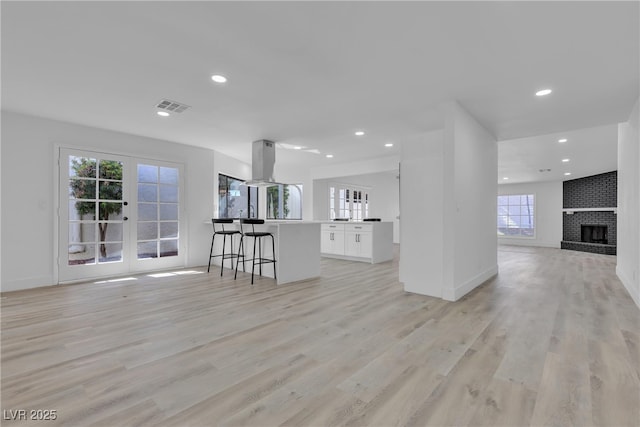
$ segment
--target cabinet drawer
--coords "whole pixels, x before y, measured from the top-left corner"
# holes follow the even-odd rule
[[[356,232],[360,233],[365,232],[372,232],[373,226],[374,225],[368,224],[345,224],[344,227],[345,227],[345,231],[350,232]]]
[[[340,231],[340,232],[344,231],[346,225],[342,224],[321,224],[321,230],[324,231]]]

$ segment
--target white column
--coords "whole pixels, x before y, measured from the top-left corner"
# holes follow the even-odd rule
[[[433,296],[453,301],[458,299],[497,273],[496,197],[497,193],[497,146],[495,138],[455,101],[444,106],[445,117],[444,130],[429,133],[409,141],[403,141],[401,160],[401,233],[400,281],[404,283],[406,291]]]

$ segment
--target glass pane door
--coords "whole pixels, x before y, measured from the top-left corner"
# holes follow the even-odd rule
[[[148,160],[137,160],[135,176],[135,201],[137,207],[134,214],[135,220],[135,233],[132,237],[132,251],[135,255],[133,262],[135,271],[175,267],[184,265],[184,251],[181,239],[181,211],[182,187],[181,183],[182,169],[180,165]]]
[[[58,266],[60,282],[109,276],[149,270],[182,266],[184,261],[184,243],[180,238],[181,222],[180,207],[182,170],[180,165],[93,152],[60,149],[60,182],[59,253]]]
[[[178,256],[179,250],[178,240],[179,236],[179,168],[165,167],[143,164],[138,164],[137,184],[138,190],[137,246],[137,259],[146,259],[173,256]]]
[[[111,274],[117,274],[127,271],[127,249],[125,240],[128,233],[126,193],[127,161],[122,157],[98,153],[61,150],[60,165],[60,200],[59,281],[75,280]]]

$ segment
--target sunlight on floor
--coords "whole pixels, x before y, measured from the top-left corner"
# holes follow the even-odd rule
[[[123,278],[119,278],[107,280],[93,282],[96,284],[110,283],[119,282],[130,281],[134,281],[138,280],[137,278],[133,277],[127,277]]]
[[[178,275],[186,275],[199,274],[203,274],[203,272],[199,271],[191,270],[187,270],[185,271],[181,271],[169,272],[159,273],[149,274],[146,276],[156,278],[170,277]]]

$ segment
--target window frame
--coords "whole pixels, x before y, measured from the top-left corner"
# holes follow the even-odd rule
[[[508,206],[506,207],[513,206],[509,204],[505,205],[499,205],[499,197],[511,197],[516,196],[520,197],[525,196],[530,196],[533,198],[531,218],[532,228],[533,232],[531,236],[522,234],[514,235],[496,235],[500,239],[524,239],[533,240],[537,238],[537,194],[532,192],[527,192],[523,193],[512,193],[498,194],[496,198],[496,208],[497,206],[496,218],[497,222],[501,216],[503,217],[506,215],[501,215],[499,210],[501,206]],[[498,234],[500,229],[496,221],[496,230]],[[519,207],[525,206],[520,201]],[[512,215],[506,214],[507,218]],[[519,227],[518,230],[525,230]]]
[[[265,190],[266,204],[266,219],[273,220],[286,220],[297,221],[303,219],[303,205],[304,199],[303,184],[274,184],[276,185],[267,186]],[[268,199],[269,195],[269,189],[273,187],[282,187],[284,192],[284,186],[289,187],[294,187],[298,189],[300,196],[300,208],[299,206],[300,214],[300,218],[296,218],[276,217],[270,216],[269,201]]]
[[[229,180],[238,181],[242,183],[246,181],[220,172],[218,176],[217,203],[218,201],[217,218],[235,219],[234,220],[242,218],[258,218],[259,208],[259,192],[257,187],[244,185],[247,187],[247,204],[246,208],[247,216],[238,217],[238,216],[231,217],[227,216],[222,216],[222,204],[220,203],[222,178],[224,178],[226,185],[226,206],[228,211],[228,204],[230,196],[229,193]],[[255,206],[252,213],[251,208],[253,200],[252,193],[255,198]]]

